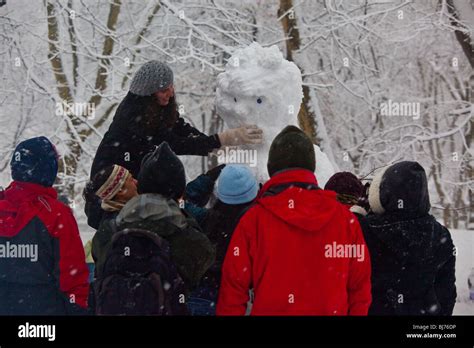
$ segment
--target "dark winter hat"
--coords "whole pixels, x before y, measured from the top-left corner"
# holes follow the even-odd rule
[[[429,212],[430,205],[426,174],[424,168],[417,162],[407,161],[403,161],[381,169],[375,176],[369,188],[369,200],[370,206],[373,212],[379,214],[386,212],[398,212],[402,211],[420,214],[425,214]]]
[[[47,187],[51,187],[53,184],[56,178],[58,170],[58,155],[54,146],[46,137],[42,136],[26,140],[18,144],[14,152],[10,163],[11,167],[11,173],[13,180],[17,181],[35,183]]]
[[[186,183],[184,166],[181,161],[171,149],[167,142],[163,142],[152,152],[148,154],[143,158],[138,178],[138,191],[140,194],[147,193],[157,193],[176,200],[182,196],[185,190]]]
[[[313,145],[308,136],[300,129],[294,126],[287,126],[276,136],[271,145],[269,152],[269,157],[267,165],[268,172],[270,176],[279,171],[290,168],[300,168],[307,169],[314,172],[316,164],[315,153]]]
[[[364,187],[361,181],[353,174],[349,172],[340,172],[335,174],[329,179],[324,188],[325,190],[329,190],[334,191],[339,194],[351,196],[358,200],[364,193]]]
[[[235,205],[247,203],[253,200],[257,196],[258,190],[258,184],[255,177],[249,168],[243,165],[227,165],[222,171],[220,175],[217,187],[217,198],[224,203],[231,205]]]
[[[156,92],[168,88],[173,82],[173,73],[170,67],[166,63],[157,61],[149,61],[142,66],[136,73],[131,83],[130,90],[131,93],[141,96],[149,96]]]

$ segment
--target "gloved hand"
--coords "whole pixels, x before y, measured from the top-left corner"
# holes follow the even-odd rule
[[[219,176],[221,172],[226,165],[227,164],[222,164],[213,168],[206,172],[206,175],[209,177],[215,182]]]
[[[263,140],[263,131],[255,125],[246,125],[239,128],[231,129],[225,131],[219,134],[218,135],[220,141],[222,146],[231,146],[249,144],[261,144]]]

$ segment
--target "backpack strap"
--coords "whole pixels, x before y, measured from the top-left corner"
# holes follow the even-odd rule
[[[158,309],[158,315],[168,314],[168,315],[173,313],[167,313],[169,310],[171,306],[170,307],[169,298],[167,302],[165,296],[163,285],[163,283],[160,275],[154,272],[151,272],[148,276],[148,277],[152,282],[154,289],[157,291],[158,295],[159,308]],[[166,307],[165,305],[165,300],[167,305]]]
[[[116,218],[113,218],[108,221],[111,232],[112,230],[112,235],[116,234],[117,230],[118,230],[117,225]]]
[[[310,183],[294,182],[287,182],[289,183],[285,183],[277,185],[272,186],[260,197],[262,198],[276,195],[282,192],[286,189],[293,186],[299,187],[308,190],[319,190],[321,189],[318,185]],[[238,218],[240,220],[241,217],[250,209],[255,205],[258,203],[255,201],[247,207],[242,211]]]
[[[277,195],[287,189],[287,188],[296,186],[307,190],[320,190],[320,187],[315,184],[310,183],[294,182],[287,182],[289,183],[285,183],[277,185],[271,186],[262,196],[262,198],[265,197]]]

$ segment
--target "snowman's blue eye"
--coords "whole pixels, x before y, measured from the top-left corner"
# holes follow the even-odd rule
[[[258,104],[261,104],[262,103],[262,99],[260,98],[258,98],[257,101]]]
[[[237,102],[237,100],[234,96],[234,101]]]

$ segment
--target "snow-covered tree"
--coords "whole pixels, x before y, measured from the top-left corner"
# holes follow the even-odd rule
[[[416,159],[424,165],[428,173],[434,211],[448,226],[461,227],[473,222],[473,131],[472,104],[474,79],[473,74],[472,34],[473,10],[465,0],[431,0],[420,2],[400,0],[310,0],[233,1],[229,0],[164,0],[160,1],[118,0],[52,0],[38,1],[14,0],[0,7],[0,74],[2,81],[0,88],[0,179],[4,186],[9,180],[8,164],[15,144],[27,137],[45,135],[52,139],[61,153],[61,172],[58,187],[63,194],[80,203],[80,192],[89,175],[90,166],[97,147],[129,85],[130,79],[141,64],[151,59],[164,60],[170,64],[175,73],[175,82],[180,112],[187,120],[207,133],[216,133],[224,126],[215,111],[216,77],[234,50],[257,40],[262,46],[277,44],[285,55],[302,69],[305,89],[304,117],[300,119],[300,125],[340,168],[369,178],[374,169],[401,159]],[[189,178],[206,169],[207,159],[184,157]]]

